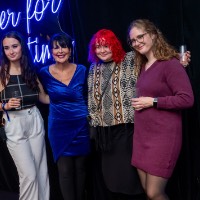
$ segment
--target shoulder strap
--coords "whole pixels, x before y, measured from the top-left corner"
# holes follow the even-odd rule
[[[102,99],[103,96],[107,87],[109,82],[111,78],[113,73],[118,65],[116,64],[113,69],[111,74],[110,74],[108,79],[106,83],[104,88],[100,97],[100,101],[99,102],[96,110],[99,110]]]

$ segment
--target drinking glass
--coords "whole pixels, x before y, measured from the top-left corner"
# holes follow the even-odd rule
[[[186,60],[186,53],[187,49],[186,45],[181,45],[179,49],[180,57],[180,61],[185,62]]]
[[[21,95],[19,90],[14,91],[12,93],[12,97],[15,98],[20,99],[20,105],[21,103]],[[17,110],[21,109],[21,104],[19,107],[15,108]]]
[[[138,98],[140,96],[139,93],[139,88],[136,87],[135,90],[133,97],[134,98]]]

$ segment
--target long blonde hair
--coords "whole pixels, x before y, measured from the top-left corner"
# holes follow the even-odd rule
[[[127,38],[128,42],[132,49],[130,36],[129,34],[131,30],[135,27],[139,29],[141,29],[145,31],[149,34],[155,35],[155,38],[152,50],[154,55],[157,60],[168,60],[174,57],[175,57],[178,59],[179,59],[179,55],[177,51],[174,47],[169,44],[159,29],[155,26],[153,22],[152,22],[147,19],[139,19],[132,21],[128,29],[128,34]],[[142,67],[147,61],[147,60],[146,56],[139,53],[138,51],[134,50],[135,54],[135,64],[134,73],[137,77],[139,75]]]

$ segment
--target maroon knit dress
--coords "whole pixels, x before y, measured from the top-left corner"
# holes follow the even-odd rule
[[[133,140],[133,144],[132,165],[152,175],[167,178],[171,176],[181,149],[182,137],[182,123],[181,110],[192,106],[194,99],[190,82],[184,68],[180,64],[178,60],[174,58],[168,61],[157,61],[148,69],[146,71],[142,70],[141,74],[137,82],[136,87],[140,96],[151,97],[158,97],[158,103],[157,108],[150,107],[139,111],[135,111],[135,124]]]

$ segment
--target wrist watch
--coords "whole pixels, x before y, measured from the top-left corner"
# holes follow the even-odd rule
[[[154,98],[153,101],[153,107],[156,108],[157,108],[157,102],[158,102],[157,98]]]

